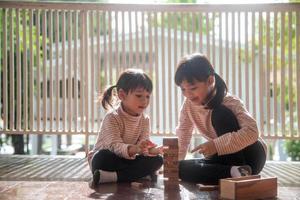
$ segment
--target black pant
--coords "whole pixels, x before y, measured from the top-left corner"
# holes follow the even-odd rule
[[[92,172],[94,173],[95,170],[101,170],[115,172],[117,173],[117,182],[126,182],[133,181],[151,174],[158,170],[163,164],[163,160],[161,156],[149,157],[141,155],[136,156],[135,160],[126,159],[118,156],[112,152],[108,150],[100,150],[95,153],[92,159]]]
[[[216,154],[209,158],[201,159],[182,160],[179,164],[179,175],[182,180],[193,182],[197,182],[207,184],[218,184],[219,179],[231,177],[230,170],[232,166],[249,165],[252,169],[252,174],[258,174],[263,169],[266,159],[266,154],[264,150],[263,146],[260,141],[257,141],[253,144],[252,144],[238,152],[230,154],[219,156]],[[218,136],[220,136],[226,133],[239,130],[240,128],[236,117],[231,110],[224,106],[223,104],[212,110],[212,124]]]

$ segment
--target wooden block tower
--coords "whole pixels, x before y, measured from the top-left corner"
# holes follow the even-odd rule
[[[178,150],[178,138],[176,137],[169,137],[167,138],[163,138],[163,146],[169,147],[166,150],[165,148],[163,157],[164,159],[164,183],[165,189],[179,189],[179,173]]]

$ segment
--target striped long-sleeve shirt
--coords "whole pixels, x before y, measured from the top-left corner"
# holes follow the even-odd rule
[[[180,160],[184,159],[188,149],[194,128],[197,128],[201,135],[208,140],[213,140],[217,151],[218,155],[222,155],[229,154],[237,152],[259,140],[261,140],[264,145],[265,153],[266,151],[266,146],[262,139],[259,137],[259,133],[256,121],[254,120],[246,109],[241,100],[236,97],[232,96],[229,93],[224,99],[222,104],[231,110],[237,118],[240,128],[237,132],[229,132],[219,137],[217,135],[212,125],[211,119],[212,111],[211,109],[206,109],[201,105],[197,105],[186,99],[185,100],[182,106],[180,115],[179,119],[179,123],[176,129],[176,133],[179,139],[179,158]]]
[[[115,109],[107,113],[104,118],[99,132],[98,134],[96,143],[94,147],[93,152],[103,149],[107,149],[113,152],[117,155],[124,158],[129,159],[134,159],[136,156],[129,156],[127,151],[129,145],[137,144],[144,140],[149,139],[150,125],[149,117],[142,114],[138,116],[134,116],[130,115],[123,110],[121,105]]]

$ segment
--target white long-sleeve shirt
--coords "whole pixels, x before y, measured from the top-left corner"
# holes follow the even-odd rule
[[[129,159],[134,159],[135,155],[130,157],[127,150],[129,145],[135,145],[145,140],[149,139],[150,125],[149,117],[142,114],[138,116],[134,116],[130,115],[123,110],[121,105],[115,109],[107,113],[104,118],[99,132],[97,138],[96,143],[94,146],[93,152],[103,149],[107,149],[113,152],[117,155],[124,158]]]
[[[217,155],[222,155],[229,154],[237,152],[250,145],[256,142],[258,139],[262,141],[266,153],[266,146],[262,139],[259,137],[259,133],[256,122],[251,116],[239,98],[232,96],[229,93],[224,99],[222,104],[231,110],[237,118],[240,128],[238,131],[233,132],[229,132],[223,135],[218,137],[212,125],[211,119],[212,111],[211,109],[205,109],[205,107],[201,105],[197,105],[193,103],[187,99],[184,100],[181,110],[179,118],[179,123],[176,129],[176,133],[179,139],[179,159],[181,160],[185,158],[190,142],[194,128],[197,128],[201,135],[208,140],[213,140],[217,151]]]

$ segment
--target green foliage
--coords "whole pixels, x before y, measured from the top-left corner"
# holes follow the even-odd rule
[[[288,140],[285,142],[285,146],[287,154],[291,157],[292,161],[300,161],[300,140]]]
[[[274,149],[273,144],[268,144],[268,156],[270,160],[273,160],[274,153]]]

